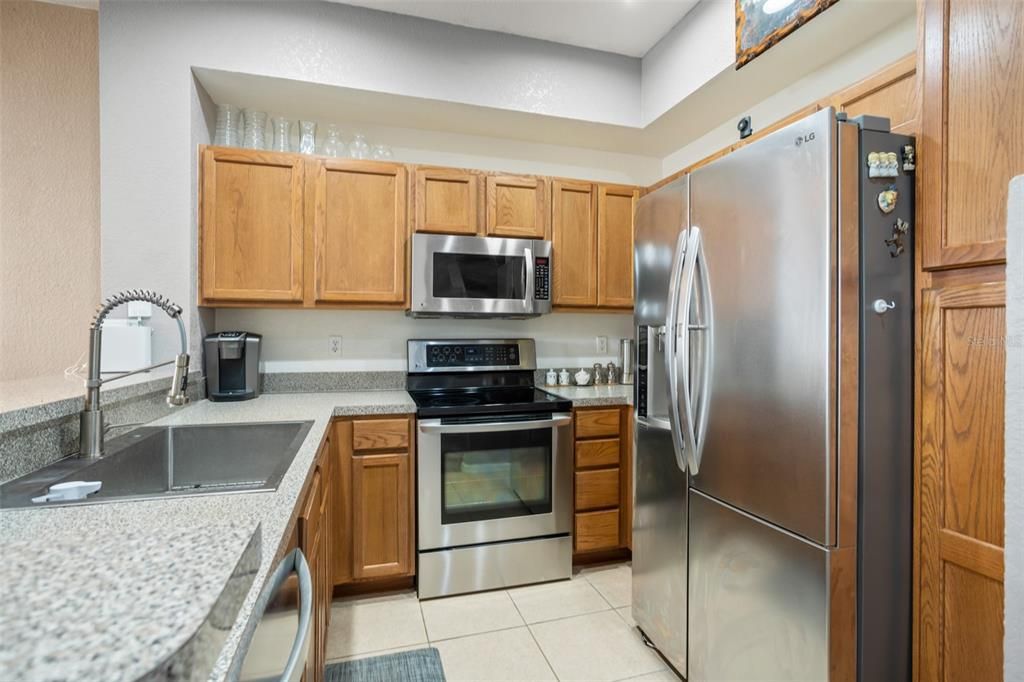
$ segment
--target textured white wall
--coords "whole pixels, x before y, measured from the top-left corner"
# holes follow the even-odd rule
[[[1024,680],[1024,494],[1024,422],[1021,417],[1024,413],[1024,174],[1011,180],[1008,212],[1007,275],[1007,347],[1005,426],[1005,631],[1004,653],[1005,661],[1004,680]]]
[[[739,136],[735,125],[741,116],[751,114],[755,130],[768,125],[799,109],[873,74],[910,53],[916,49],[916,18],[909,16],[880,34],[803,78],[782,89],[755,105],[741,110],[722,112],[722,123],[709,132],[665,157],[662,164],[662,177],[667,176],[737,141]]]
[[[296,371],[406,370],[406,341],[411,338],[490,338],[527,337],[537,339],[538,362],[542,366],[582,366],[614,359],[618,363],[619,338],[632,338],[632,314],[612,314],[556,313],[528,320],[446,320],[412,319],[397,311],[340,311],[318,310],[220,309],[216,314],[217,331],[237,330],[254,331],[265,335],[261,358],[266,372]],[[343,335],[343,352],[340,358],[328,354],[328,337],[332,335]],[[608,336],[608,353],[599,355],[596,350],[595,336]]]
[[[172,1],[155,3],[102,2],[100,8],[100,43],[102,287],[104,294],[130,287],[153,288],[185,306],[195,350],[200,324],[195,302],[195,145],[209,140],[208,112],[203,112],[190,67],[198,66],[547,114],[631,126],[639,117],[639,60],[495,33],[481,32],[333,3],[194,3]],[[613,154],[606,164],[593,155],[569,148],[476,140],[471,153],[438,153],[436,162],[546,172],[555,167],[573,171],[567,175],[605,177],[611,168],[624,181]],[[154,358],[161,359],[173,354],[176,342],[169,321],[155,316]],[[444,139],[439,138],[435,149],[444,150]]]
[[[644,125],[649,124],[724,70],[732,68],[735,58],[735,6],[733,0],[702,0],[644,56],[642,64],[641,117]]]
[[[35,2],[4,2],[0,2],[0,136],[2,143],[0,158],[0,381],[59,375],[86,351],[89,323],[99,298],[99,127],[97,17],[92,11]]]

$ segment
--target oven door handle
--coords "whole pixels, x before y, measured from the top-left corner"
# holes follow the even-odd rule
[[[420,432],[431,434],[478,433],[491,432],[529,430],[548,427],[558,427],[570,424],[572,420],[571,413],[556,413],[549,419],[525,421],[501,421],[481,423],[472,423],[442,424],[440,419],[419,420],[418,424]]]

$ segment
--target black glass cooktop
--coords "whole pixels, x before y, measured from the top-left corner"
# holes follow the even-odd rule
[[[422,417],[504,413],[522,413],[568,411],[572,407],[570,401],[533,387],[513,386],[447,389],[410,390],[409,393],[417,405],[417,414]]]

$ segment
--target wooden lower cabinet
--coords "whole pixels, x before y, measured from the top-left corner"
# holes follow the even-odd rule
[[[412,577],[415,573],[415,439],[413,417],[403,415],[368,418],[339,419],[333,426],[336,465],[333,480],[337,521],[330,534],[333,540],[331,570],[333,585],[341,585],[384,579]]]
[[[329,433],[319,452],[312,479],[300,504],[297,524],[298,544],[306,558],[313,582],[312,635],[304,676],[305,682],[321,682],[326,661],[326,642],[333,588],[331,577],[330,550],[333,542],[330,536],[333,492],[329,483],[332,472],[331,439]]]
[[[413,523],[410,514],[411,474],[411,454],[397,453],[356,455],[352,459],[352,507],[353,579],[408,575],[411,571],[413,552],[411,545]]]
[[[574,467],[574,557],[585,558],[588,554],[628,549],[631,543],[632,505],[632,457],[631,408],[627,406],[579,408],[574,411],[575,462]]]
[[[1005,284],[1000,282],[946,282],[923,291],[920,405],[920,442],[917,466],[919,537],[917,612],[918,656],[917,680],[1001,680],[1003,667],[1004,496],[1004,391],[1006,351]]]

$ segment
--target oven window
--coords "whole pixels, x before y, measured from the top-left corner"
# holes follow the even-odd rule
[[[548,513],[552,512],[552,431],[549,427],[527,431],[451,434],[441,435],[442,467],[442,524],[451,524]]]
[[[448,253],[433,253],[433,297],[438,298],[462,298],[523,300],[525,296],[525,258],[521,256],[514,256]]]

